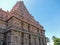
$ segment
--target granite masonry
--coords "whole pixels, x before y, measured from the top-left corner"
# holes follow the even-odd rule
[[[46,45],[46,42],[45,31],[42,25],[38,24],[40,23],[36,21],[33,16],[29,13],[24,4],[23,1],[18,1],[15,5],[9,13],[9,11],[5,11],[1,9],[0,10],[0,45]]]

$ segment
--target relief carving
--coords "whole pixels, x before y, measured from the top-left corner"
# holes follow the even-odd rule
[[[4,10],[0,9],[0,32],[4,34],[0,34],[0,45],[30,45],[31,44],[31,45],[40,45],[40,43],[37,42],[43,42],[43,43],[41,43],[41,44],[45,45],[43,43],[46,43],[44,42],[45,39],[44,38],[45,38],[45,35],[44,34],[45,34],[45,32],[42,26],[37,21],[36,22],[33,16],[31,16],[31,14],[28,11],[24,5],[23,1],[18,1],[15,6],[12,8],[12,10],[9,12],[8,11],[4,11]],[[41,41],[40,38],[38,39],[38,37],[41,37],[41,35],[43,36],[43,39],[41,38]],[[22,29],[22,28],[24,28]],[[39,28],[37,29],[37,28]],[[31,35],[29,36],[29,35]],[[38,36],[36,37],[36,36]],[[24,30],[23,30],[24,29]],[[39,30],[38,29],[39,29]],[[40,30],[41,29],[41,30]],[[39,35],[40,34],[40,35]],[[39,40],[40,40],[40,41]]]
[[[13,35],[12,39],[13,45],[20,45],[21,43],[21,33],[19,32],[13,31],[12,34],[13,32],[12,37]]]
[[[23,29],[28,30],[28,24],[23,22]]]
[[[6,42],[5,40],[6,44],[6,45],[10,45],[11,43],[11,32],[7,32],[9,33],[6,33]]]
[[[0,20],[0,28],[5,29],[6,29],[6,23]]]
[[[13,25],[18,27],[21,28],[21,21],[14,18]]]
[[[37,30],[39,30],[35,27],[31,25],[30,26],[30,31],[36,33],[37,33]]]

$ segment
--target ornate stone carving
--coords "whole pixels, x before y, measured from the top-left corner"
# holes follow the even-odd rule
[[[20,32],[12,31],[12,44],[15,45],[21,45],[21,33]]]
[[[0,20],[0,28],[5,29],[6,29],[6,23],[4,21]]]
[[[28,30],[28,24],[24,22],[23,25],[23,29]]]
[[[18,27],[21,28],[21,21],[16,19],[17,18],[14,18],[13,23],[13,25]]]
[[[24,3],[22,1],[19,2],[18,0],[17,4],[13,8],[9,13],[8,11],[6,12],[6,11],[4,11],[2,9],[0,9],[0,17],[1,19],[0,19],[0,45],[30,45],[31,44],[31,45],[41,45],[41,44],[45,45],[46,43],[45,43],[46,41],[45,41],[45,32],[43,28],[39,23],[37,23],[37,21],[34,18],[33,16],[31,16],[31,14],[28,11],[24,5]],[[40,38],[42,39],[43,36],[43,41],[41,40],[40,42],[43,42],[43,43],[38,43]],[[2,19],[2,18],[4,18]],[[41,34],[39,35],[39,34]],[[2,15],[3,15],[3,16]],[[22,23],[23,22],[23,23]],[[29,35],[30,35],[30,36]],[[44,43],[44,44],[43,43]]]

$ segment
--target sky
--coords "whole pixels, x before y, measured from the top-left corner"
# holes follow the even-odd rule
[[[23,0],[26,7],[30,13],[35,19],[35,20],[39,21],[39,22],[44,28],[46,32],[45,33],[46,37],[49,37],[47,38],[52,39],[52,36],[60,37],[60,20],[59,22],[60,18],[60,0]],[[1,8],[6,11],[9,10],[10,11],[14,5],[15,5],[17,1],[20,1],[18,0],[0,0],[0,8]]]

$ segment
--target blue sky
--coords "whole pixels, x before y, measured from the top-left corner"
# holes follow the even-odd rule
[[[33,15],[36,20],[40,22],[40,24],[44,26],[45,31],[46,30],[45,34],[46,32],[46,36],[50,38],[54,35],[57,37],[60,37],[60,20],[59,22],[60,18],[60,0],[23,0],[29,12]],[[4,10],[9,10],[10,11],[17,1],[18,0],[0,0],[0,8],[2,8]]]

